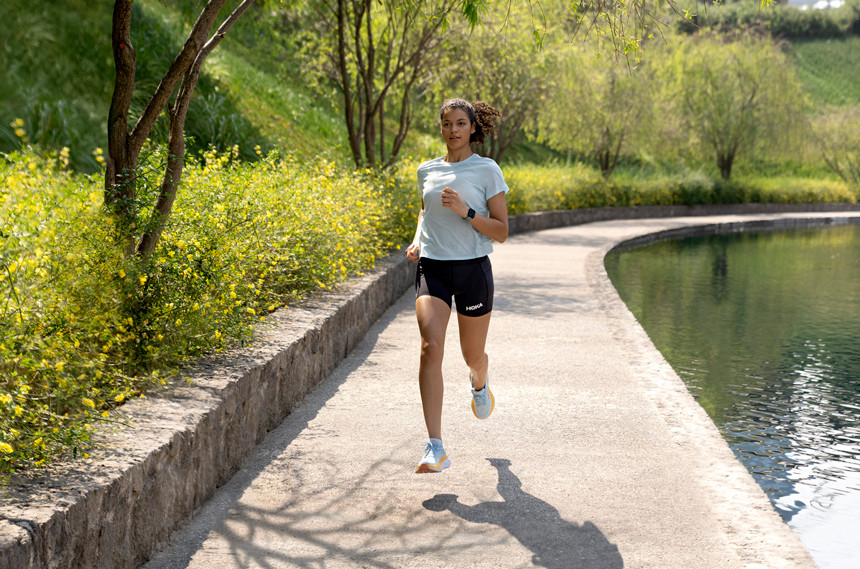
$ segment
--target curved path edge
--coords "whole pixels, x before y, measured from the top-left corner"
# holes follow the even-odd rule
[[[47,470],[7,477],[0,487],[0,569],[139,567],[167,544],[172,532],[186,523],[218,487],[226,483],[268,431],[274,429],[346,357],[373,324],[411,286],[414,270],[399,251],[380,262],[375,270],[338,287],[334,292],[315,296],[296,306],[278,310],[267,318],[252,346],[201,360],[164,391],[128,403],[119,410],[128,427],[116,429],[98,428],[93,439],[97,444],[89,460],[58,463]],[[714,224],[704,223],[656,232],[645,231],[612,244],[588,257],[588,281],[598,295],[615,334],[633,347],[632,353],[641,359],[640,376],[656,398],[671,390],[678,408],[667,408],[666,416],[674,422],[679,445],[695,444],[689,433],[689,419],[702,428],[705,436],[712,437],[716,429],[688,392],[624,306],[606,277],[602,262],[606,252],[622,243],[635,244],[697,232],[731,231],[832,223],[849,218],[818,215],[813,218],[795,217]],[[839,203],[783,205],[767,204],[604,208],[526,214],[511,217],[511,234],[607,220],[698,216],[824,212],[860,212],[860,205]],[[712,462],[695,466],[695,476],[703,476],[710,491],[755,495],[752,478],[736,471],[742,468],[725,445],[715,444],[729,454],[714,457]],[[715,512],[734,532],[737,547],[786,548],[778,541],[781,529],[772,537],[759,525],[779,517],[750,515],[736,511]],[[750,534],[769,542],[750,544]],[[726,488],[727,476],[735,483]]]
[[[713,513],[723,528],[723,536],[747,569],[791,568],[802,569],[817,567],[797,534],[780,518],[766,494],[735,455],[705,410],[695,399],[684,382],[662,355],[620,297],[605,269],[604,259],[611,251],[631,249],[663,240],[705,235],[830,227],[849,224],[860,225],[860,213],[842,212],[784,210],[780,212],[747,212],[742,208],[731,213],[722,212],[721,217],[709,217],[707,221],[690,218],[641,228],[620,230],[627,233],[591,253],[586,260],[586,279],[601,308],[605,323],[615,341],[624,347],[629,369],[652,405],[657,408],[671,435],[670,445],[680,450],[690,461],[683,465],[688,477],[696,481]]]

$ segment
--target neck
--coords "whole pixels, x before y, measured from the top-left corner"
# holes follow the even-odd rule
[[[474,154],[468,146],[461,149],[455,150],[451,150],[449,147],[447,153],[444,159],[446,162],[453,163],[459,162],[468,158]]]

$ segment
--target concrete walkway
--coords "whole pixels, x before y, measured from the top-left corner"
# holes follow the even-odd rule
[[[417,385],[418,335],[411,292],[403,296],[380,320],[346,361],[259,446],[240,472],[209,501],[190,524],[146,568],[517,568],[526,567],[608,569],[815,568],[810,556],[724,442],[712,424],[618,298],[603,269],[602,258],[613,245],[633,237],[673,229],[748,221],[751,217],[721,217],[610,221],[513,236],[493,254],[497,296],[488,347],[496,410],[486,422],[472,416],[467,371],[458,352],[456,319],[451,319],[445,363],[444,440],[453,466],[439,475],[413,475],[426,436]],[[755,215],[765,225],[799,219],[858,218],[857,213]]]

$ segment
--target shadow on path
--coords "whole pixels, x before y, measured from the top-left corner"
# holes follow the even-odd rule
[[[271,469],[279,476],[290,465],[281,459],[293,442],[307,430],[322,408],[326,406],[353,372],[365,364],[374,350],[385,349],[380,343],[380,335],[399,315],[412,306],[413,297],[407,292],[381,316],[350,355],[298,405],[294,411],[259,444],[237,473],[209,499],[189,523],[172,534],[169,545],[140,569],[182,569],[201,566],[193,561],[196,554],[207,553],[206,544],[209,539],[224,540],[214,546],[214,557],[202,562],[204,567],[260,567],[268,569],[284,567],[315,568],[326,567],[326,559],[346,559],[363,567],[394,569],[384,558],[388,550],[368,553],[357,547],[339,547],[338,542],[352,531],[360,534],[366,531],[364,527],[392,506],[392,496],[381,496],[374,515],[339,528],[313,529],[314,522],[336,517],[334,513],[350,507],[345,504],[351,495],[362,489],[367,477],[388,461],[389,456],[372,464],[365,473],[356,473],[344,490],[333,486],[318,489],[323,498],[310,509],[302,510],[302,494],[291,500],[289,494],[274,496],[268,508],[242,504],[242,498],[259,477]],[[307,545],[317,548],[313,553],[282,551],[273,536],[282,536],[281,541],[291,540],[301,546]],[[409,529],[389,528],[392,542],[398,544],[408,537]],[[302,469],[291,471],[297,489],[316,484],[302,480]],[[331,463],[328,469],[334,475],[342,466]],[[301,457],[308,460],[320,461],[313,457]]]
[[[523,491],[521,481],[510,469],[511,462],[506,459],[490,458],[489,462],[498,470],[498,492],[505,501],[499,502],[485,502],[472,507],[458,502],[458,496],[451,494],[438,494],[422,503],[426,509],[439,512],[446,510],[469,522],[495,524],[506,530],[533,553],[532,561],[535,565],[552,569],[623,569],[623,560],[616,545],[612,544],[593,523],[588,522],[578,525],[562,519],[556,508],[544,501]]]

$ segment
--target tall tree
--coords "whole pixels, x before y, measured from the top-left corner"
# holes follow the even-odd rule
[[[423,0],[412,2],[397,0],[320,0],[314,4],[316,11],[311,33],[326,39],[313,50],[318,71],[336,84],[341,95],[350,150],[356,167],[375,165],[389,165],[395,161],[413,121],[414,116],[413,101],[416,90],[422,88],[440,55],[437,48],[452,11],[462,5],[462,0]]]
[[[552,76],[551,66],[556,56],[555,49],[543,50],[533,35],[533,28],[514,22],[510,22],[503,35],[495,31],[501,27],[488,18],[481,30],[470,30],[468,25],[455,25],[445,38],[446,58],[438,74],[440,79],[435,89],[439,97],[462,96],[471,100],[483,100],[497,108],[503,117],[492,137],[485,142],[484,154],[499,162],[511,145],[525,136],[526,127],[535,122],[537,111],[551,91],[547,78]]]
[[[667,100],[675,101],[692,143],[701,144],[712,151],[723,180],[730,179],[735,160],[743,152],[753,152],[779,138],[779,130],[786,128],[801,111],[803,99],[797,79],[785,56],[770,38],[747,33],[737,37],[703,33],[687,38],[678,37],[663,45],[669,56],[662,58]]]
[[[610,176],[633,135],[649,115],[650,100],[643,68],[634,68],[587,53],[584,47],[572,46],[563,53],[546,102],[541,108],[538,120],[537,139],[560,151],[588,155],[597,161],[604,177]]]
[[[860,108],[853,107],[826,109],[815,117],[812,124],[815,141],[827,166],[836,174],[846,182],[860,188]]]
[[[255,0],[244,0],[225,18],[213,35],[212,28],[227,0],[209,0],[200,12],[181,50],[176,56],[133,127],[129,129],[131,103],[135,85],[136,53],[131,34],[133,0],[115,0],[113,14],[112,41],[116,78],[108,119],[108,153],[105,176],[105,204],[117,218],[120,237],[127,255],[137,255],[144,259],[151,256],[170,215],[182,174],[185,154],[184,128],[189,103],[205,60],[231,27]],[[141,152],[159,116],[166,111],[168,119],[168,155],[159,193],[146,223],[141,222],[141,209],[150,205],[139,203],[136,173]]]

